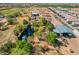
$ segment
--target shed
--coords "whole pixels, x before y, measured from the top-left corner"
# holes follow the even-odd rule
[[[39,13],[32,13],[32,16],[39,16]]]

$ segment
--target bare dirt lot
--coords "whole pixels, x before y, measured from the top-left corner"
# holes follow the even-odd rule
[[[15,27],[16,26],[9,26],[9,28],[8,29],[4,31],[0,31],[0,46],[4,44],[10,40],[13,35],[13,31]],[[15,40],[15,39],[14,38],[14,40]],[[13,41],[13,40],[12,39],[12,41]]]
[[[72,38],[68,40],[69,43],[68,48],[69,46],[71,50],[72,49],[74,52],[75,53],[71,53],[69,54],[74,54],[78,55],[79,53],[79,38]]]

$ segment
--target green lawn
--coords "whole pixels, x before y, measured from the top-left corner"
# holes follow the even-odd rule
[[[20,12],[20,8],[10,8],[8,9],[7,9],[0,11],[1,14],[5,16],[9,16],[14,14],[18,12],[19,10]]]

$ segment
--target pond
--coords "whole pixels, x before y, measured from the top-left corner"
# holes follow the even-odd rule
[[[34,29],[30,26],[32,25],[28,25],[25,29],[21,34],[19,37],[20,40],[26,40],[28,36],[30,36],[34,33]]]

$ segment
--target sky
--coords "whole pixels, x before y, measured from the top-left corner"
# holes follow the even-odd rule
[[[79,3],[79,1],[77,0],[0,0],[0,3],[75,3],[73,2],[78,3]]]

